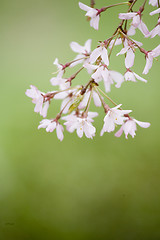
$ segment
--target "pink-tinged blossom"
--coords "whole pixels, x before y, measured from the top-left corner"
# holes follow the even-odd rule
[[[91,51],[91,44],[92,40],[90,39],[88,39],[85,43],[85,45],[83,46],[80,45],[76,42],[71,42],[70,45],[71,49],[75,52],[78,53],[78,54],[74,60],[76,60],[76,61],[71,64],[70,67],[74,67],[76,65],[85,62],[83,63],[88,62],[88,58],[85,59],[86,56],[87,57],[90,55]],[[82,60],[77,60],[79,59],[80,59]],[[82,59],[83,57],[84,59]]]
[[[62,84],[66,83],[64,82],[67,80],[62,78],[62,77],[64,73],[63,65],[59,64],[58,59],[57,57],[53,63],[53,64],[57,66],[57,71],[58,69],[57,73],[58,72],[57,76],[50,79],[51,84],[54,86]]]
[[[135,57],[134,49],[137,48],[134,43],[131,40],[127,41],[129,40],[125,40],[124,43],[124,48],[122,48],[120,52],[117,55],[117,56],[122,54],[126,54],[125,60],[125,64],[126,68],[131,68],[133,66]],[[142,42],[134,41],[138,46],[142,46],[144,44],[140,43]]]
[[[99,66],[97,65],[85,64],[84,67],[90,70],[92,70],[94,69],[95,71],[91,76],[97,83],[103,80],[104,80],[104,84],[106,92],[109,92],[111,90],[111,86],[114,82],[116,83],[115,87],[120,88],[121,85],[124,80],[124,79],[123,75],[118,72],[110,70],[109,71],[105,65],[101,65]]]
[[[126,121],[116,133],[115,135],[116,137],[120,137],[122,134],[124,130],[125,138],[128,139],[128,135],[129,133],[132,137],[133,139],[136,134],[135,132],[137,129],[136,123],[137,124],[141,127],[144,128],[148,128],[150,125],[150,123],[146,122],[142,122],[135,119],[130,119]]]
[[[151,17],[152,16],[156,14],[160,13],[160,8],[159,8],[155,10],[151,12],[150,13]]]
[[[143,74],[147,74],[152,66],[153,60],[155,58],[160,55],[160,43],[156,48],[151,51],[148,51],[146,54],[146,63],[145,67],[143,71]]]
[[[109,65],[108,52],[103,43],[102,42],[101,46],[100,46],[93,50],[93,51],[90,56],[89,62],[92,64],[93,63],[100,57],[101,57],[101,58],[105,65],[106,64],[108,67]]]
[[[157,6],[158,8],[158,0],[149,0],[149,4],[153,6]]]
[[[157,35],[159,35],[160,37],[160,19],[159,17],[158,22],[156,26],[150,33],[150,37],[152,38],[156,36]]]
[[[90,7],[80,2],[79,3],[79,7],[83,10],[87,12],[85,15],[86,16],[91,18],[90,22],[90,26],[94,28],[96,30],[98,30],[99,24],[99,20],[100,18],[98,10]]]
[[[128,117],[126,117],[123,115],[128,114],[132,111],[130,110],[121,110],[117,109],[120,108],[121,104],[113,108],[109,109],[105,117],[104,118],[104,124],[100,134],[101,136],[105,133],[103,132],[111,132],[115,130],[115,126],[118,125],[122,125],[124,121],[128,119]]]
[[[44,97],[42,96],[46,94],[38,90],[35,86],[31,85],[30,84],[31,89],[27,89],[25,94],[29,97],[32,98],[32,101],[35,105],[34,112],[40,113],[41,116],[45,117],[47,116],[47,112],[49,105],[49,101],[44,102]]]
[[[130,69],[127,69],[126,74],[125,72],[124,77],[126,81],[130,81],[137,82],[136,79],[137,79],[146,83],[148,81],[146,80],[145,79],[141,77],[137,74],[136,73],[131,71]]]
[[[119,16],[120,19],[123,19],[127,20],[132,19],[132,21],[131,25],[135,28],[139,28],[139,30],[144,34],[142,35],[147,36],[149,35],[149,31],[147,27],[143,21],[142,21],[141,17],[141,13],[139,12],[132,12],[130,13],[120,13]]]
[[[53,132],[56,128],[57,138],[61,141],[62,141],[64,137],[63,134],[64,129],[62,125],[57,121],[55,120],[44,119],[40,122],[40,126],[39,124],[38,129],[42,128],[46,128],[47,133],[48,132]]]
[[[96,130],[94,126],[90,123],[94,121],[93,120],[92,118],[97,116],[99,114],[97,113],[91,112],[91,113],[89,112],[87,117],[77,117],[76,115],[72,114],[62,118],[62,119],[67,121],[63,124],[67,126],[66,127],[67,131],[71,132],[71,133],[75,131],[73,130],[76,130],[78,137],[82,138],[81,137],[83,136],[83,132],[87,138],[91,138],[92,139],[95,135]]]

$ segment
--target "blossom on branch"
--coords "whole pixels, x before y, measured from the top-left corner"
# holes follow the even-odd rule
[[[106,115],[104,119],[104,124],[100,134],[101,136],[105,133],[103,132],[111,132],[115,130],[115,126],[118,125],[122,125],[124,121],[128,119],[128,117],[126,117],[123,115],[128,114],[133,111],[131,110],[119,110],[119,109],[122,104],[117,105],[116,107],[112,108],[108,108],[107,114]]]
[[[128,135],[129,133],[132,137],[133,139],[136,134],[135,132],[137,129],[136,122],[140,127],[144,128],[148,128],[150,125],[150,123],[146,122],[142,122],[135,119],[128,119],[121,127],[117,132],[115,135],[116,137],[120,137],[122,134],[124,130],[125,138],[128,139]]]
[[[99,18],[100,18],[98,10],[90,7],[80,2],[79,3],[79,7],[83,10],[87,12],[85,15],[86,16],[91,18],[90,21],[90,26],[94,28],[96,30],[98,30],[99,24]]]

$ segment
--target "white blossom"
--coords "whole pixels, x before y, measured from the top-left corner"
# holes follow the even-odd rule
[[[120,137],[122,134],[124,130],[125,138],[128,139],[128,135],[129,133],[132,137],[133,139],[136,134],[135,132],[137,129],[136,122],[140,127],[144,128],[148,128],[150,125],[150,123],[146,122],[142,122],[135,119],[130,119],[126,121],[117,132],[115,135],[116,137]]]
[[[91,18],[90,22],[90,26],[97,30],[98,30],[99,24],[99,18],[100,18],[97,10],[86,5],[80,2],[79,3],[79,7],[83,10],[87,12],[85,15],[86,16],[87,16]]]
[[[120,13],[119,16],[120,19],[125,19],[127,20],[132,19],[132,23],[130,24],[135,28],[139,28],[139,30],[145,35],[143,36],[148,36],[149,32],[148,28],[147,27],[144,22],[143,22],[141,18],[141,14],[138,12],[131,12],[129,13]]]
[[[63,124],[67,126],[66,127],[67,131],[72,132],[74,132],[75,129],[79,138],[80,136],[80,139],[83,135],[83,132],[87,138],[91,138],[92,139],[95,135],[96,130],[94,126],[90,123],[94,121],[93,120],[92,118],[97,116],[99,114],[95,112],[89,112],[87,117],[79,117],[73,114],[71,114],[61,119],[65,120],[67,121]]]
[[[40,122],[40,126],[39,124],[38,129],[42,128],[46,128],[47,133],[48,132],[52,132],[56,129],[57,136],[60,141],[62,141],[64,137],[63,134],[64,129],[62,125],[57,121],[55,120],[44,119]]]
[[[147,80],[145,80],[145,79],[141,77],[137,74],[129,69],[127,69],[126,73],[124,75],[125,80],[127,81],[131,81],[136,82],[136,77],[139,81],[140,80],[144,82],[147,82]]]
[[[160,55],[160,43],[156,48],[151,51],[148,51],[146,55],[146,63],[145,67],[143,71],[143,74],[147,74],[152,66],[153,60],[155,58]]]
[[[128,114],[132,111],[130,110],[121,110],[117,109],[122,105],[120,104],[113,108],[109,109],[105,117],[104,118],[104,124],[100,134],[101,136],[105,133],[103,132],[111,132],[115,130],[115,126],[118,125],[122,125],[124,121],[128,119],[128,117],[125,117],[124,114]]]
[[[80,45],[76,42],[71,42],[70,45],[71,49],[75,52],[78,53],[78,54],[74,60],[76,60],[78,61],[73,62],[70,66],[70,67],[74,67],[76,65],[85,62],[83,63],[88,62],[88,58],[84,59],[82,59],[80,58],[84,58],[90,55],[91,51],[91,44],[92,40],[90,39],[88,39],[85,43],[85,45],[83,46]],[[81,59],[79,60],[77,59]]]
[[[127,68],[131,68],[133,66],[135,57],[135,52],[134,54],[135,48],[137,48],[137,46],[135,46],[135,45],[131,40],[127,41],[129,40],[125,40],[124,43],[124,49],[123,47],[119,53],[118,52],[116,56],[123,54],[126,54],[125,61],[125,67]],[[143,45],[142,43],[134,40],[134,41],[139,47]]]
[[[108,66],[109,66],[108,52],[106,48],[102,42],[101,46],[100,46],[93,50],[93,51],[90,56],[89,62],[92,64],[93,63],[100,57],[102,58],[102,60],[104,63],[105,64]]]
[[[40,113],[41,116],[45,117],[47,116],[47,112],[49,105],[49,101],[44,102],[44,97],[42,96],[46,94],[38,90],[35,86],[31,85],[30,86],[31,89],[27,89],[25,93],[28,97],[32,98],[32,101],[35,105],[34,112]]]

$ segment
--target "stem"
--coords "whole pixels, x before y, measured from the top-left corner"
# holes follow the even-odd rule
[[[142,6],[140,8],[140,12],[143,12],[144,10],[145,5],[147,1],[148,0],[144,0],[144,2]]]
[[[87,105],[82,115],[87,115],[89,110],[90,105],[93,93],[93,89],[91,89],[91,91]]]
[[[107,95],[98,87],[94,87],[98,89],[98,91],[100,91],[110,102],[116,106],[119,104],[117,104]],[[118,108],[121,110],[122,110],[122,108]]]
[[[88,86],[95,80],[91,79],[90,80],[82,89],[80,94],[83,95],[86,91],[88,87]]]
[[[101,95],[96,87],[94,87],[96,92],[97,92],[98,95],[100,99],[103,106],[105,113],[106,111],[106,104],[103,99]]]
[[[111,54],[114,47],[119,34],[120,33],[117,34],[111,49],[109,53],[108,58],[110,59]]]
[[[70,82],[70,86],[71,84],[71,82],[79,73],[80,72],[85,68],[83,67],[81,67],[77,72],[72,75],[70,75],[72,76],[68,78],[66,82]]]
[[[109,5],[105,7],[103,7],[104,11],[112,7],[119,6],[119,5],[123,5],[127,4],[128,6],[128,2],[123,2],[121,3],[120,3]]]

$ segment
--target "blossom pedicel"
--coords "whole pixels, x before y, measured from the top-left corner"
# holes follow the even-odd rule
[[[107,10],[122,5],[128,5],[127,13],[119,13],[120,22],[109,38],[99,42],[98,46],[95,49],[91,50],[92,39],[89,39],[82,45],[74,41],[70,43],[71,50],[77,54],[73,60],[64,64],[59,63],[57,57],[53,64],[57,66],[57,76],[50,78],[51,86],[57,86],[58,90],[51,91],[46,93],[42,92],[32,85],[26,90],[26,95],[31,98],[35,106],[34,111],[46,118],[48,109],[51,102],[61,98],[62,101],[60,111],[53,119],[43,119],[39,124],[38,129],[45,128],[47,132],[52,132],[56,129],[57,137],[61,142],[63,139],[64,125],[67,131],[71,133],[75,131],[80,138],[84,135],[88,138],[94,138],[97,129],[93,126],[94,118],[98,116],[98,112],[91,112],[90,109],[92,98],[96,107],[102,107],[105,113],[103,126],[100,133],[101,137],[105,132],[111,132],[115,131],[116,126],[120,126],[119,130],[115,133],[115,137],[120,137],[124,131],[126,139],[130,135],[134,137],[138,125],[143,128],[148,128],[151,123],[138,121],[130,115],[133,110],[123,110],[121,107],[122,104],[117,104],[107,95],[111,90],[115,82],[115,87],[120,88],[123,82],[128,81],[137,82],[136,79],[146,83],[148,81],[131,70],[136,61],[136,57],[137,52],[142,53],[147,61],[142,74],[147,74],[151,68],[153,63],[153,59],[160,55],[160,44],[152,50],[145,50],[142,46],[143,44],[131,38],[139,29],[145,37],[153,38],[160,35],[160,1],[156,0],[150,0],[147,2],[155,8],[150,14],[157,16],[157,21],[154,28],[150,32],[143,20],[143,16],[147,0],[144,0],[143,4],[138,9],[134,10],[137,0],[131,0],[127,2],[116,3],[106,6],[99,8],[94,8],[96,2],[91,1],[90,7],[83,3],[79,2],[79,8],[86,12],[85,16],[90,20],[90,26],[98,30],[101,15]],[[110,68],[110,59],[113,49],[118,45],[122,45],[121,51],[115,55],[124,55],[124,65],[126,69],[122,74]],[[73,81],[84,69],[88,72],[89,78],[85,85],[73,85]],[[81,67],[70,76],[65,76],[68,68],[74,69],[74,67],[81,64]],[[99,85],[102,81],[104,83],[105,93]],[[109,102],[113,106],[109,106]]]

